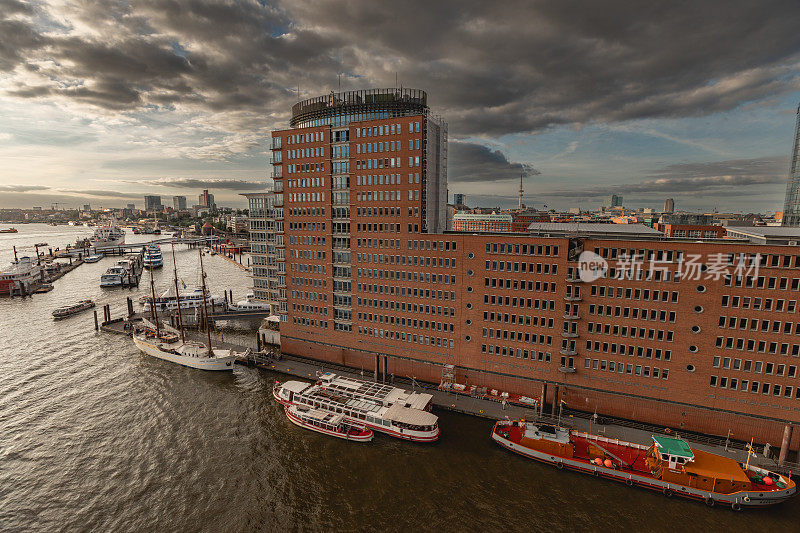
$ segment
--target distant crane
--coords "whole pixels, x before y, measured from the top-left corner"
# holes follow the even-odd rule
[[[53,202],[51,206],[54,211],[58,210],[58,206],[61,205],[59,202]]]

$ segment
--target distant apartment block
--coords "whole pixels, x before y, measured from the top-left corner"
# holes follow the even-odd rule
[[[147,211],[162,211],[163,207],[161,201],[161,196],[155,195],[144,195],[145,209]]]
[[[173,196],[173,209],[176,211],[187,211],[187,200],[185,196]]]
[[[453,231],[476,232],[512,232],[513,218],[511,214],[487,214],[465,213],[456,213],[453,218]]]

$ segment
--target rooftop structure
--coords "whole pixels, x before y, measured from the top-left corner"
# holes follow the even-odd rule
[[[774,226],[763,226],[735,227],[727,226],[727,232],[728,236],[739,238],[746,239],[755,244],[760,244],[798,246],[800,243],[800,227]]]
[[[578,223],[531,223],[527,230],[531,235],[553,237],[577,237],[622,238],[648,239],[663,240],[666,236],[661,232],[641,224],[613,224],[576,222]]]
[[[782,226],[796,227],[800,226],[800,106],[798,106],[797,113],[797,118],[792,150],[790,157],[790,167],[782,219]]]

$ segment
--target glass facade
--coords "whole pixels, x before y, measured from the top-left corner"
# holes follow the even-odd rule
[[[783,216],[782,225],[796,227],[800,226],[800,107],[798,107],[798,115],[791,157],[790,173],[787,188]]]

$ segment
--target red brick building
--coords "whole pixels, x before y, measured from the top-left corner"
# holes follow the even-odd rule
[[[682,238],[708,239],[725,237],[726,233],[725,227],[712,224],[713,217],[708,215],[702,215],[680,214],[676,215],[670,214],[664,214],[658,222],[653,225],[654,229],[663,232],[667,237]]]
[[[393,89],[339,94],[301,102],[293,108],[292,128],[273,132],[275,192],[271,203],[275,232],[274,266],[283,351],[372,371],[379,379],[394,373],[438,383],[447,364],[455,367],[456,380],[542,399],[546,413],[563,400],[567,408],[722,435],[733,427],[736,438],[779,444],[786,430],[800,422],[800,315],[800,251],[797,247],[677,241],[647,234],[610,238],[572,230],[547,236],[443,233],[446,201],[446,125],[430,114],[423,91]],[[596,253],[608,266],[605,277],[581,281],[583,251]],[[799,430],[790,439],[794,450],[800,440]]]

